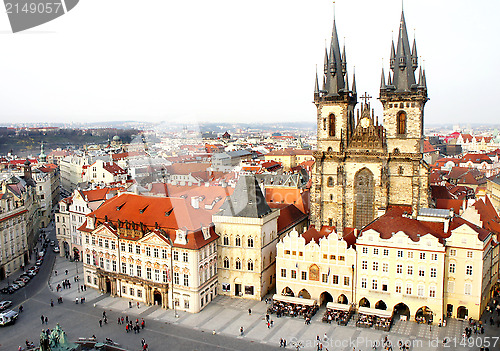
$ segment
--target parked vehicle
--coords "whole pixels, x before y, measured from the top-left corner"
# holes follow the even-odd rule
[[[43,260],[40,259],[36,261],[36,265],[39,266],[43,263]]]
[[[50,246],[55,246],[55,241],[53,240],[50,241]]]
[[[10,324],[14,324],[18,317],[18,312],[17,312],[10,310],[6,310],[0,313],[0,325],[3,326]]]
[[[59,246],[58,248],[57,246],[53,248],[53,252],[56,253],[60,253],[60,251]]]
[[[6,309],[12,305],[12,301],[5,300],[0,302],[0,311],[2,311]]]
[[[17,279],[13,282],[16,284],[20,286],[21,287],[23,287],[27,284],[21,279]]]

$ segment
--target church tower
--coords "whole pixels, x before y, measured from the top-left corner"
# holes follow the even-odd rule
[[[331,157],[335,153],[342,153],[346,148],[354,126],[354,110],[357,100],[355,77],[354,75],[352,88],[349,88],[345,44],[341,55],[336,26],[334,17],[330,45],[329,49],[325,48],[324,68],[321,91],[319,87],[318,75],[316,74],[314,97],[314,102],[317,108],[317,149],[314,153],[315,161],[315,170],[313,175],[312,208],[312,223],[318,227],[322,225],[336,226],[336,222],[332,218],[341,216],[339,207],[331,201],[324,201],[325,195],[328,199],[334,195],[325,190],[332,178],[337,178],[338,167]]]
[[[404,15],[402,13],[397,48],[391,46],[391,70],[387,82],[383,71],[381,80],[380,99],[383,106],[383,126],[371,108],[368,95],[360,96],[364,101],[358,110],[355,118],[355,107],[357,103],[356,83],[354,75],[352,89],[348,85],[345,48],[341,54],[334,20],[330,49],[325,52],[323,87],[320,91],[317,73],[313,100],[317,108],[317,135],[318,145],[314,155],[316,161],[312,179],[313,185],[311,193],[311,223],[319,230],[324,226],[334,227],[340,234],[345,227],[361,229],[392,206],[403,206],[407,213],[416,215],[420,208],[428,207],[428,167],[423,160],[423,109],[428,98],[424,71],[420,70],[418,83],[415,78],[415,70],[419,67],[415,41],[410,51]]]
[[[380,100],[383,106],[383,124],[386,131],[387,149],[390,155],[388,169],[391,180],[388,203],[396,205],[412,205],[414,215],[420,208],[428,206],[428,169],[422,159],[424,136],[423,128],[424,106],[428,99],[425,72],[421,67],[418,74],[418,82],[415,77],[415,72],[418,68],[418,58],[415,38],[411,51],[408,36],[404,14],[402,10],[396,50],[393,42],[391,43],[390,66],[387,83],[382,69]]]

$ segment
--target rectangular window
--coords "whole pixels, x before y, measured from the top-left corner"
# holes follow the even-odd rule
[[[364,270],[368,269],[367,268],[367,261],[362,261],[362,267],[360,267]]]
[[[134,296],[134,288],[130,288],[129,291],[130,289],[130,295],[133,296]]]
[[[378,262],[373,262],[373,271],[378,271]]]
[[[420,254],[420,258],[421,260],[425,260],[426,256],[425,252],[421,252]]]
[[[412,291],[412,287],[411,285],[407,285],[406,289],[406,293],[407,295],[411,295]]]
[[[285,279],[286,275],[286,269],[283,269],[282,267],[281,272],[281,277],[284,277]]]
[[[434,297],[436,296],[436,288],[434,287],[430,287],[429,292],[429,297],[433,298]]]
[[[89,266],[91,263],[90,254],[86,254],[86,261]]]
[[[400,285],[396,285],[396,290],[395,288],[396,293],[401,293],[401,291],[402,289]]]
[[[383,272],[387,273],[388,271],[388,263],[383,263],[382,270]]]
[[[112,250],[116,250],[116,242],[115,241],[111,241],[111,248]]]
[[[432,278],[436,278],[437,276],[437,269],[435,268],[431,268],[430,273],[430,277]]]
[[[151,251],[150,247],[146,247],[146,256],[151,256]]]
[[[189,309],[189,300],[185,299],[187,300],[184,300],[184,307],[185,309]]]
[[[346,276],[344,276],[344,284],[345,286],[349,286],[350,284],[350,277]]]
[[[424,296],[424,287],[423,285],[419,285],[417,289],[417,295],[421,297]]]
[[[142,290],[141,289],[137,289],[137,296],[138,298],[142,298]]]
[[[88,244],[89,244],[89,236],[87,235],[85,235],[85,243]],[[60,230],[59,229],[61,228],[58,229],[60,235]]]
[[[338,256],[338,260],[341,261],[345,261],[345,256]]]
[[[327,283],[328,281],[328,275],[326,274],[322,274],[322,281],[323,283]]]
[[[366,289],[367,287],[367,280],[366,278],[362,278],[361,281],[361,288]]]
[[[187,252],[183,252],[183,262],[188,262],[188,254]]]
[[[464,287],[464,294],[467,295],[471,295],[472,291],[472,285],[468,283],[466,283]]]
[[[449,273],[455,273],[456,268],[456,264],[454,263],[450,263],[449,268]]]
[[[125,294],[127,293],[126,286],[122,286],[122,293]]]
[[[397,257],[402,258],[403,256],[403,251],[402,250],[398,250],[397,253]]]
[[[433,260],[437,260],[438,256],[438,255],[434,253],[434,254],[431,255],[431,259]]]
[[[167,251],[166,249],[162,249],[162,259],[167,259],[168,256]]]
[[[291,277],[292,279],[296,279],[297,277],[297,275],[296,272],[297,274],[296,270],[292,270],[291,273]]]
[[[153,251],[153,257],[158,258],[159,256],[159,250],[158,248],[154,248]]]
[[[179,285],[179,283],[180,279],[179,274],[178,272],[174,272],[174,284]]]
[[[121,273],[126,274],[126,263],[124,262],[122,262],[121,267]]]
[[[285,250],[285,254],[288,255],[290,254],[290,250]]]
[[[466,274],[468,275],[472,275],[472,271],[473,269],[471,265],[467,265],[466,268]]]
[[[189,286],[189,276],[186,274],[184,274],[183,277],[184,279],[183,280],[184,286]]]
[[[168,280],[168,278],[167,271],[163,271],[162,274],[163,281],[165,284]]]
[[[134,266],[133,264],[129,264],[129,275],[133,275],[134,270]]]
[[[160,271],[157,269],[156,268],[154,272],[155,274],[155,281],[158,282],[160,281]]]
[[[368,254],[368,248],[367,247],[363,247],[362,251],[363,253],[364,254]]]
[[[473,251],[467,251],[467,258],[473,258]]]
[[[101,247],[103,246],[103,242],[102,238],[98,238],[98,246]]]
[[[413,253],[414,252],[410,251],[408,253],[408,258],[412,259],[413,257]]]
[[[129,243],[128,246],[128,252],[131,253],[133,252],[133,247],[131,243]]]
[[[301,273],[301,278],[302,280],[306,280],[307,278],[307,272],[303,271]]]
[[[424,277],[425,275],[425,270],[423,268],[419,268],[419,275],[420,277]]]
[[[382,284],[382,291],[388,291],[388,286],[385,282],[385,284]]]
[[[339,277],[338,275],[334,275],[333,278],[333,284],[337,285],[338,283],[339,285]]]
[[[450,256],[456,256],[456,249],[450,249]]]
[[[136,273],[137,277],[141,277],[142,276],[141,265],[136,265]]]
[[[141,250],[139,245],[136,245],[135,248],[136,254],[141,254]]]
[[[373,290],[377,290],[378,286],[378,284],[377,280],[372,280],[372,288]]]
[[[396,273],[401,274],[402,274],[403,269],[402,264],[398,264],[397,267]]]
[[[410,275],[414,274],[413,273],[413,266],[408,266],[407,274]]]
[[[334,255],[330,255],[330,260],[336,260],[336,256]]]
[[[152,272],[150,267],[146,267],[146,278],[149,280],[153,279],[152,278]]]
[[[173,251],[173,260],[178,261],[179,259],[179,252],[177,251]]]
[[[386,256],[390,255],[389,254],[389,250],[388,249],[384,249],[383,251],[383,255]]]
[[[376,255],[378,255],[379,251],[379,249],[378,248],[374,248],[373,250],[373,254]]]

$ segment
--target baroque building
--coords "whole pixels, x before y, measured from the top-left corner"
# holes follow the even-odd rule
[[[397,45],[391,44],[390,71],[386,79],[383,69],[379,97],[383,107],[383,125],[379,124],[378,119],[371,110],[368,95],[361,96],[365,101],[355,114],[357,96],[355,76],[351,88],[348,83],[347,64],[345,45],[341,55],[336,28],[334,20],[330,49],[325,51],[323,86],[320,91],[317,75],[314,94],[314,102],[317,108],[317,130],[318,148],[314,153],[315,161],[311,202],[311,223],[318,228],[325,225],[340,228],[362,228],[392,205],[409,206],[415,216],[420,209],[428,206],[428,185],[429,169],[423,160],[423,125],[424,105],[428,99],[425,72],[420,69],[418,83],[414,75],[418,65],[416,42],[410,50],[404,15],[402,12]]]

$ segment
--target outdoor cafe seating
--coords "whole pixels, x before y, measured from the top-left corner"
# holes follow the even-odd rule
[[[353,312],[352,305],[342,304],[337,303],[329,302],[326,307],[326,311],[321,321],[331,324],[333,321],[340,325],[347,325],[351,317]]]
[[[379,330],[389,331],[392,325],[392,311],[389,311],[364,307],[360,307],[358,310],[358,319],[355,326],[369,328],[373,326]]]
[[[273,301],[272,306],[268,308],[267,312],[271,314],[276,314],[277,317],[286,316],[296,317],[299,316],[310,320],[315,314],[319,308],[317,305],[315,300],[281,295],[275,294],[273,297]]]

